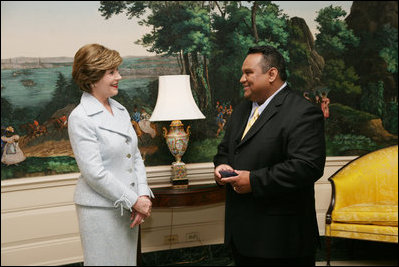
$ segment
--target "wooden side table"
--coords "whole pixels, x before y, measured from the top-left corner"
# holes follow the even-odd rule
[[[156,188],[152,189],[156,199],[152,199],[153,207],[169,207],[173,208],[205,205],[217,203],[225,201],[225,191],[224,187],[219,187],[215,184],[206,184],[204,185],[191,185],[185,189],[175,189],[171,187]]]
[[[188,188],[180,189],[176,189],[171,187],[153,188],[152,190],[156,198],[151,199],[153,204],[152,207],[175,208],[206,205],[213,204],[225,201],[225,187],[220,187],[215,184],[203,184],[201,185],[189,185]],[[139,228],[139,232],[137,254],[137,265],[140,266],[142,265],[141,241],[141,228]]]

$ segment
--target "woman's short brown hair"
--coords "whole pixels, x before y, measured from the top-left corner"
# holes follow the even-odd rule
[[[79,49],[75,55],[72,70],[72,76],[74,80],[80,88],[82,90],[91,93],[92,89],[92,85],[100,80],[104,75],[107,70],[116,68],[122,63],[122,59],[120,55],[117,51],[109,49],[101,45],[97,44],[87,44]]]

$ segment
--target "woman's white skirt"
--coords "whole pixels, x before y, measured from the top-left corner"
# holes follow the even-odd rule
[[[136,266],[137,253],[138,231],[139,227],[130,228],[130,219],[131,213],[125,210],[122,217],[120,209],[112,208],[83,206],[76,204],[77,215],[79,224],[80,234],[84,257],[84,266]]]

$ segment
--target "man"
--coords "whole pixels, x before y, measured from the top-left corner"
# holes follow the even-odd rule
[[[285,82],[287,76],[283,57],[275,48],[268,46],[250,48],[242,67],[242,75],[240,82],[244,88],[245,101],[236,106],[227,126],[224,138],[219,145],[217,154],[214,158],[214,173],[216,182],[220,185],[226,185],[225,238],[225,244],[231,247],[236,265],[315,265],[315,253],[319,240],[314,197],[314,183],[323,175],[325,160],[324,118],[321,110],[290,89]],[[226,178],[221,177],[220,171],[234,171],[239,175]],[[246,127],[249,122],[253,127]]]

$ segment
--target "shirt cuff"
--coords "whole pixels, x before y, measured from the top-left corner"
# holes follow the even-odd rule
[[[138,194],[139,196],[146,195],[152,198],[156,198],[155,197],[152,191],[147,184],[139,184],[138,187]]]
[[[120,207],[121,211],[121,216],[123,216],[123,212],[124,208],[130,210],[128,211],[132,212],[132,207],[135,203],[136,202],[138,197],[131,197],[130,199],[126,193],[123,193],[123,194],[119,199],[114,202],[114,207],[116,208]]]

